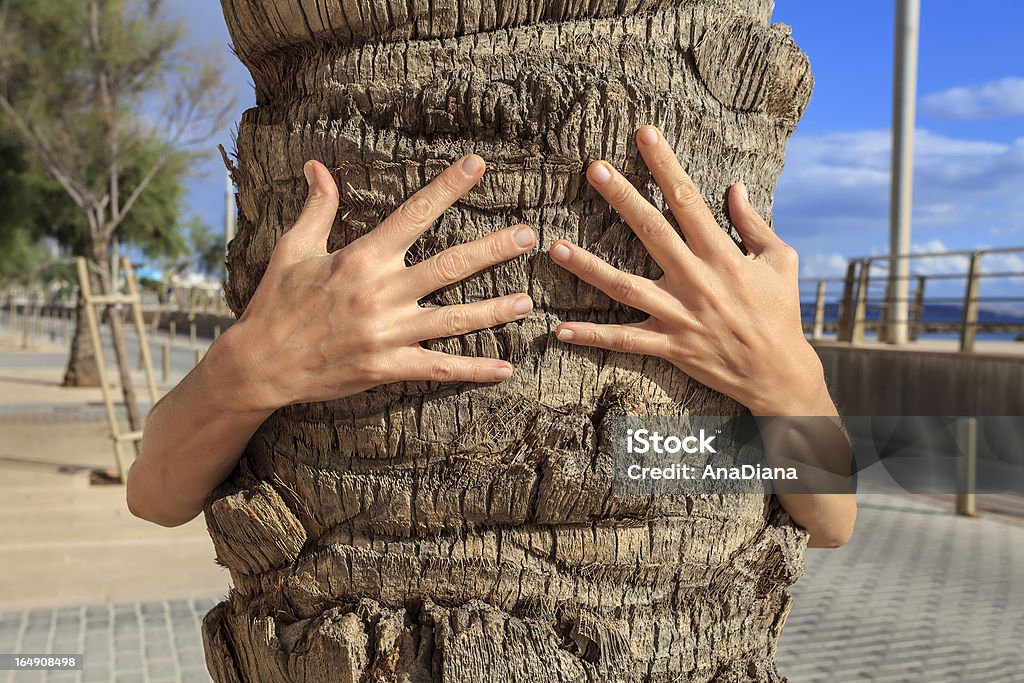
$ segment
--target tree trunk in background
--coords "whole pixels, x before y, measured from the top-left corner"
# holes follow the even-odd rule
[[[66,387],[99,387],[99,372],[85,314],[84,302],[80,294],[76,300],[75,317],[75,322],[71,341],[70,352],[62,384]]]
[[[789,137],[813,88],[808,63],[782,26],[769,26],[771,0],[661,1],[576,3],[547,1],[221,0],[236,50],[254,77],[258,106],[244,113],[237,137],[238,234],[229,248],[227,298],[236,315],[244,309],[263,273],[275,243],[297,216],[306,194],[301,165],[310,157],[324,161],[342,188],[342,207],[328,246],[334,250],[368,231],[412,193],[462,154],[476,151],[490,166],[481,183],[413,247],[414,261],[522,220],[536,228],[539,249],[426,298],[425,305],[447,305],[528,290],[538,306],[525,321],[429,344],[434,349],[505,358],[518,367],[511,381],[492,386],[409,383],[386,386],[338,401],[280,409],[254,436],[233,476],[207,501],[206,518],[221,563],[231,570],[234,589],[204,620],[207,661],[217,681],[445,681],[449,683],[563,681],[779,681],[774,649],[790,606],[789,585],[801,575],[806,538],[771,496],[610,496],[609,418],[617,415],[740,414],[743,407],[693,381],[664,361],[560,345],[549,333],[561,320],[630,321],[640,318],[550,263],[545,251],[556,238],[570,238],[629,271],[653,277],[659,272],[641,244],[583,178],[588,162],[605,157],[664,208],[633,143],[633,131],[644,122],[661,126],[725,228],[724,193],[731,182],[745,179],[755,204],[767,217]]]

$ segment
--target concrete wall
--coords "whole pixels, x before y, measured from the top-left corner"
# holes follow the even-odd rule
[[[1024,356],[915,350],[878,347],[853,347],[833,342],[814,342],[815,347],[823,363],[831,392],[844,415],[898,415],[949,416],[1024,415]]]

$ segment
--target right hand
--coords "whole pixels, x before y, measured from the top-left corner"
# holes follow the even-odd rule
[[[529,227],[517,225],[453,247],[410,267],[405,266],[405,253],[445,210],[473,187],[484,172],[484,161],[472,153],[450,166],[371,231],[334,253],[327,252],[327,240],[339,206],[338,188],[327,168],[313,160],[303,167],[309,186],[308,198],[298,219],[277,243],[264,276],[240,320],[221,337],[223,352],[217,355],[233,369],[226,384],[240,410],[271,411],[290,404],[343,398],[379,385],[400,381],[499,382],[510,377],[513,369],[510,363],[492,358],[456,356],[422,348],[420,341],[453,336],[524,318],[532,309],[532,299],[521,293],[465,304],[431,308],[421,307],[417,301],[435,290],[454,284],[476,272],[528,252],[536,241]]]

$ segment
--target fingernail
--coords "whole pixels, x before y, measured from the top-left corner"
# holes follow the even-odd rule
[[[478,156],[474,154],[470,154],[464,158],[461,164],[462,170],[468,175],[474,175],[480,172],[484,166],[483,160]]]
[[[557,332],[557,336],[558,340],[567,342],[573,340],[575,337],[575,333],[570,329],[562,329]]]
[[[641,129],[640,136],[639,136],[642,143],[649,145],[653,145],[658,142],[659,136],[657,129],[653,126],[646,126]]]
[[[511,377],[512,373],[512,369],[506,367],[502,367],[495,370],[494,376],[497,381],[503,381]]]
[[[563,262],[567,262],[571,256],[571,252],[569,248],[562,244],[556,244],[551,250],[551,255],[554,260]]]
[[[515,314],[522,315],[529,313],[533,307],[533,303],[531,298],[527,296],[523,296],[516,299],[513,304],[512,309]]]
[[[521,248],[526,248],[531,246],[534,242],[534,238],[532,230],[523,226],[514,233],[514,241],[517,246]]]
[[[738,185],[738,192],[741,199],[745,201],[749,201],[748,191],[744,183],[740,182]]]
[[[303,167],[303,171],[308,187],[312,188],[315,181],[315,176],[312,165],[312,161],[307,161]]]
[[[608,183],[612,177],[612,173],[609,165],[605,162],[597,162],[592,166],[591,177],[594,183],[602,185]]]

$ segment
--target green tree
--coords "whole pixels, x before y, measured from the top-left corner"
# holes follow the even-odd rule
[[[114,239],[128,238],[132,228],[150,249],[174,249],[175,239],[156,225],[167,218],[167,206],[157,202],[144,211],[146,196],[159,193],[161,180],[174,177],[173,170],[186,168],[222,124],[233,103],[226,97],[220,64],[201,58],[185,44],[183,24],[166,16],[162,0],[0,0],[0,111],[32,152],[35,162],[72,202],[88,229],[79,232],[72,220],[63,224],[64,239],[76,243],[72,250],[88,258],[100,292],[111,292],[116,285],[109,279],[111,244]],[[140,429],[119,316],[108,315],[132,429]],[[81,348],[82,324],[78,324],[65,382],[79,385],[76,350]]]

